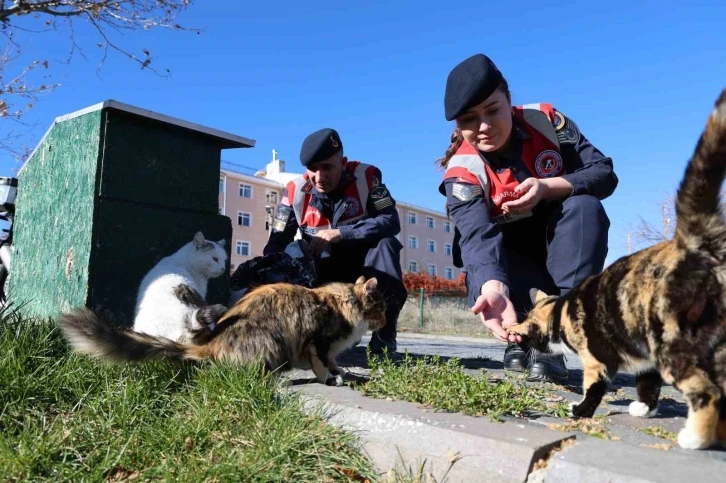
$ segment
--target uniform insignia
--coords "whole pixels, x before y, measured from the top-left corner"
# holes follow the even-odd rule
[[[393,206],[393,202],[391,198],[392,197],[384,197],[386,198],[379,199],[374,201],[374,206],[376,210],[380,211],[391,206]]]
[[[390,195],[385,187],[379,186],[371,191],[370,196],[373,199],[381,199]]]
[[[566,144],[574,144],[579,140],[580,136],[579,130],[573,121],[565,116],[559,111],[555,110],[554,113],[555,119],[553,123],[557,136],[559,142]]]
[[[380,185],[380,181],[378,177],[374,176],[372,179],[371,184],[373,188],[377,187]]]
[[[309,180],[308,179],[301,189],[301,191],[305,193],[309,193],[312,189],[313,186],[311,181]]]
[[[276,214],[275,218],[278,220],[281,220],[285,222],[289,219],[289,216],[292,211],[292,207],[283,205],[279,205]]]
[[[273,230],[278,231],[284,231],[286,226],[286,222],[278,219],[276,219],[275,221],[274,219],[272,226]]]
[[[556,131],[560,131],[561,130],[565,127],[566,123],[566,119],[564,115],[558,111],[554,110],[554,116],[555,118],[553,122],[553,125]]]
[[[349,197],[344,200],[345,208],[343,214],[347,217],[353,216],[358,214],[360,207],[360,203],[355,197]]]
[[[468,201],[476,197],[482,196],[483,192],[482,188],[480,186],[469,184],[454,183],[452,190],[452,195],[456,198],[462,201]]]
[[[333,147],[338,147],[339,145],[337,141],[336,141],[332,135],[331,134],[330,139],[331,143]]]
[[[542,178],[547,178],[555,176],[559,173],[563,165],[561,154],[553,150],[545,150],[538,155],[535,161],[535,169],[538,175]]]
[[[565,128],[563,132],[566,138],[573,143],[578,141],[580,136],[579,130],[575,124],[572,120],[568,119]]]

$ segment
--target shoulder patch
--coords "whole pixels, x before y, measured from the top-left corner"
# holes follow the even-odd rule
[[[566,121],[565,116],[561,113],[558,111],[554,110],[554,118],[553,125],[556,131],[560,131],[561,130],[565,127]]]
[[[574,144],[580,139],[580,133],[576,124],[569,118],[560,112],[555,110],[555,121],[553,124],[555,128],[558,140],[560,143],[569,144]]]
[[[483,193],[481,186],[470,184],[454,183],[452,187],[452,195],[461,201],[468,201],[477,197],[481,197]]]
[[[373,202],[376,210],[380,210],[384,209],[393,205],[393,201],[385,185],[378,185],[371,191],[369,195]]]

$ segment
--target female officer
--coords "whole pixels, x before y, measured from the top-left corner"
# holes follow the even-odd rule
[[[582,135],[574,122],[547,103],[513,107],[507,82],[493,62],[484,54],[477,54],[458,64],[448,75],[445,94],[445,118],[457,122],[449,148],[438,162],[446,172],[439,191],[447,197],[447,209],[455,224],[453,264],[464,268],[471,308],[499,340],[509,342],[504,357],[505,368],[513,370],[529,369],[529,379],[565,381],[568,375],[562,356],[527,354],[516,344],[522,341],[503,330],[521,319],[531,307],[530,290],[536,288],[550,294],[564,294],[589,276],[600,272],[604,266],[610,222],[600,201],[611,195],[618,184],[611,159],[605,156]]]

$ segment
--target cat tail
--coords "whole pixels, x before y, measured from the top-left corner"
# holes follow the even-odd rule
[[[58,320],[59,327],[70,344],[77,351],[98,358],[109,360],[115,362],[133,362],[154,359],[189,360],[202,360],[210,357],[209,347],[205,345],[191,345],[178,343],[167,338],[118,329],[103,321],[92,311],[84,307],[72,310],[60,316]]]
[[[693,252],[704,251],[721,262],[726,254],[726,226],[724,222],[720,192],[726,172],[726,88],[719,97],[696,146],[694,153],[689,162],[677,193],[676,202],[676,227],[675,238]]]

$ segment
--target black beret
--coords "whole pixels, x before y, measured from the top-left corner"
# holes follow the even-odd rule
[[[337,132],[334,129],[326,128],[317,131],[307,136],[303,142],[300,153],[300,160],[302,165],[307,167],[309,164],[329,158],[342,149],[342,142]]]
[[[496,89],[503,77],[494,63],[486,56],[482,54],[477,54],[468,58],[453,68],[447,79],[444,102],[445,108],[445,117],[447,121],[453,120],[470,108],[486,100]]]

